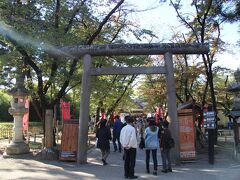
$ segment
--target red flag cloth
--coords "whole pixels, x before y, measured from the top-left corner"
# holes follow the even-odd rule
[[[159,114],[160,118],[164,119],[164,111],[163,107],[160,107],[159,110]]]
[[[70,120],[70,102],[67,102],[61,101],[61,105],[62,117],[63,120]]]
[[[22,120],[23,131],[28,131],[29,123],[29,102],[30,104],[29,99],[26,99],[25,104],[25,108],[27,108],[27,113],[24,114]]]
[[[159,123],[160,113],[160,107],[157,107],[155,113],[155,123],[158,124]]]
[[[106,113],[102,113],[101,117],[102,119],[106,119],[107,117],[106,118]]]

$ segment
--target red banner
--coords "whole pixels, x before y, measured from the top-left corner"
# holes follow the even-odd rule
[[[61,105],[62,117],[63,120],[70,120],[70,102],[67,102],[61,101]]]
[[[27,108],[27,113],[24,114],[22,120],[23,131],[28,131],[29,123],[29,103],[30,103],[29,99],[26,99],[25,104],[25,108]]]

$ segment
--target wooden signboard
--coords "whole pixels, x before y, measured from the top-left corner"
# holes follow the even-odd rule
[[[195,138],[194,123],[192,109],[181,109],[183,110],[178,110],[179,127],[180,143],[180,159],[183,160],[194,160],[196,157],[195,142]]]
[[[61,160],[72,161],[76,161],[77,159],[77,155],[78,137],[78,132],[79,120],[70,120],[68,121],[64,121],[63,124],[62,134],[61,141],[61,149],[59,159]]]

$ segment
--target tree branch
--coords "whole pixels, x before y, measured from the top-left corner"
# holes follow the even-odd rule
[[[71,78],[75,71],[78,60],[76,59],[74,59],[72,64],[71,65],[68,75],[67,79],[63,84],[63,85],[57,95],[56,98],[52,103],[52,105],[58,102],[60,99],[65,93],[66,89],[68,86]]]
[[[87,0],[82,0],[84,1],[81,1],[80,5],[74,9],[70,19],[69,19],[68,23],[65,28],[64,31],[66,33],[69,31],[72,26],[74,18],[75,18],[76,14],[80,12],[81,8],[84,4],[86,1]]]
[[[92,43],[99,34],[101,31],[103,27],[107,22],[112,15],[113,14],[114,14],[117,9],[123,4],[124,0],[120,0],[117,4],[108,14],[102,21],[99,25],[97,29],[91,36],[87,42],[88,45],[92,44]]]
[[[107,116],[113,112],[113,111],[117,106],[121,100],[124,96],[132,82],[134,81],[137,76],[136,75],[132,75],[132,76],[128,83],[125,87],[123,91],[116,101],[115,101],[112,105],[108,110],[107,112]]]
[[[182,17],[174,4],[172,0],[170,0],[170,2],[174,8],[177,14],[177,15],[184,24],[185,22],[185,25],[189,27],[192,31],[196,38],[197,42],[199,42],[199,39],[197,34],[192,25],[189,24],[191,23],[189,23]]]

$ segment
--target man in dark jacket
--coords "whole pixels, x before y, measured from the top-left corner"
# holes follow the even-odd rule
[[[163,129],[161,134],[160,143],[161,154],[162,160],[163,168],[162,172],[166,173],[168,172],[172,172],[171,162],[170,155],[170,149],[172,148],[168,147],[168,142],[171,137],[171,133],[169,129],[168,130],[168,125],[169,125],[168,121],[164,120],[166,121],[163,121]]]
[[[115,117],[115,120],[113,126],[113,138],[114,152],[118,151],[117,150],[117,146],[116,141],[118,142],[118,149],[120,153],[122,149],[120,141],[120,134],[123,124],[120,119],[118,115]]]

